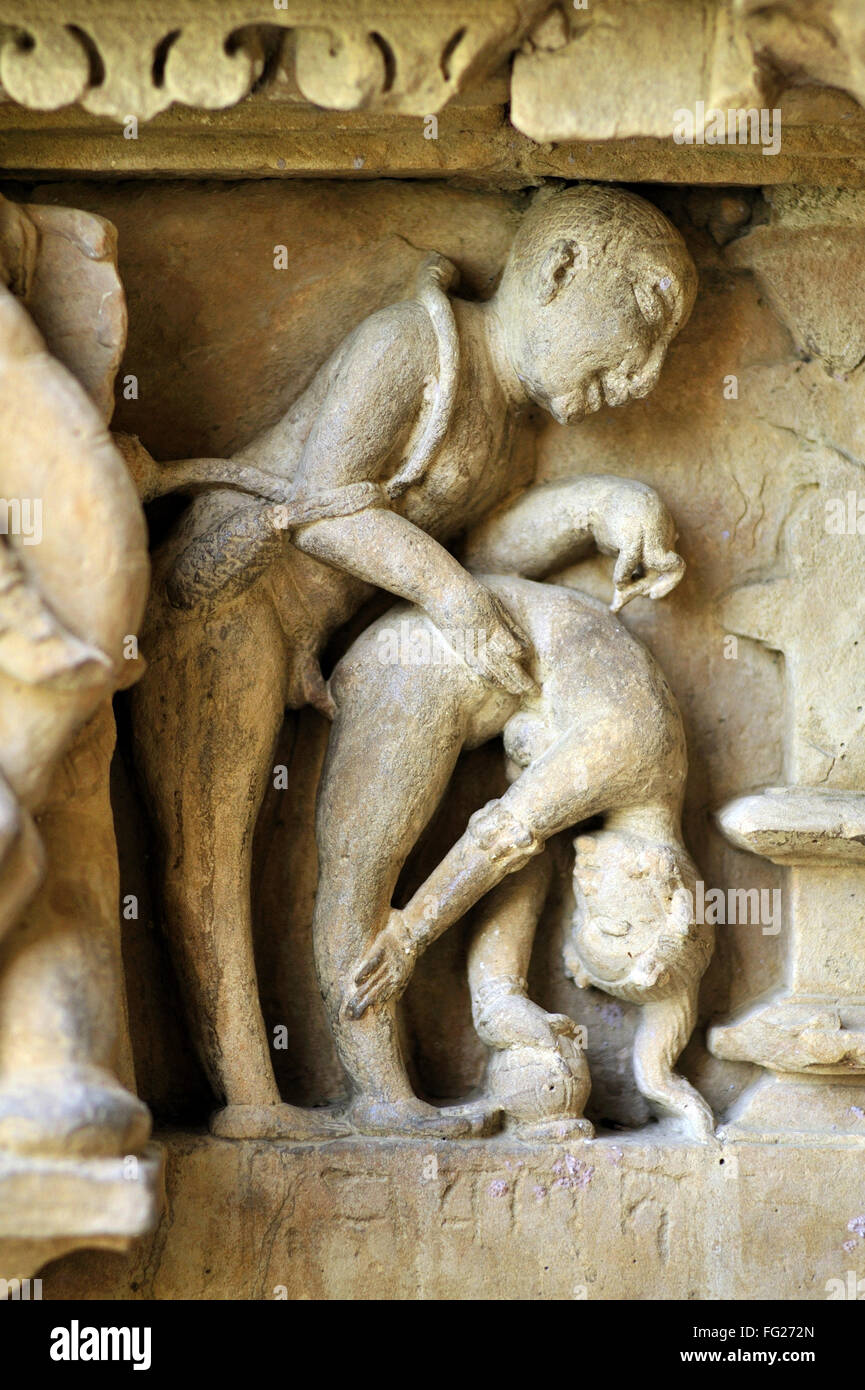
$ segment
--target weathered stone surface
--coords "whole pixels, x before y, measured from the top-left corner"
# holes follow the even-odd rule
[[[8,1281],[28,1278],[46,1263],[81,1247],[129,1251],[134,1240],[153,1230],[162,1206],[162,1154],[157,1145],[149,1145],[139,1156],[122,1158],[50,1159],[21,1158],[4,1151],[0,1156],[0,1278]]]
[[[91,1236],[128,1239],[151,1230],[159,1213],[162,1155],[158,1146],[150,1144],[137,1156],[82,1160],[73,1158],[25,1160],[4,1152],[0,1160],[0,1241],[17,1238],[37,1240],[61,1236],[78,1239]]]
[[[832,375],[845,376],[856,369],[865,357],[865,330],[860,328],[865,310],[865,272],[860,251],[865,220],[865,201],[846,189],[825,193],[811,189],[781,190],[773,194],[771,225],[758,227],[728,249],[730,262],[753,269],[779,317],[787,324],[802,353],[818,357]],[[825,268],[829,263],[834,277],[845,286],[843,298],[825,293]]]
[[[573,7],[563,33],[552,36],[548,30],[533,31],[526,52],[516,55],[513,75],[512,118],[516,127],[536,140],[605,140],[636,136],[671,137],[677,109],[718,108],[762,106],[766,104],[756,60],[743,27],[735,23],[730,4],[688,0],[609,0],[602,6]],[[702,117],[697,117],[697,135],[702,134]]]
[[[543,21],[532,33],[513,66],[512,119],[517,128],[538,141],[674,135],[682,110],[692,113],[692,137],[699,143],[742,143],[742,135],[721,134],[714,113],[775,109],[779,92],[792,80],[841,88],[861,103],[865,94],[865,68],[863,64],[863,17],[857,0],[815,0],[805,5],[789,0],[764,5],[761,0],[608,0],[602,5],[565,7],[559,24]]]
[[[352,109],[374,103],[388,109],[423,114],[437,111],[455,91],[497,66],[517,46],[530,23],[544,10],[548,0],[464,0],[458,10],[441,0],[427,0],[420,25],[413,5],[360,0],[338,6],[307,0],[225,0],[216,7],[193,0],[152,0],[146,8],[120,13],[112,0],[66,0],[62,13],[36,12],[20,0],[2,0],[0,7],[0,78],[7,93],[20,104],[48,110],[79,100],[87,110],[121,121],[149,119],[175,101],[206,108],[227,107],[245,97],[256,80],[288,61],[305,96],[327,108]],[[283,46],[284,30],[291,30],[290,44]]]
[[[30,205],[26,212],[39,234],[39,248],[27,297],[27,309],[55,356],[73,373],[108,422],[114,410],[114,380],[126,343],[127,318],[125,297],[117,271],[117,253],[115,229],[106,221],[75,209]]]
[[[861,1149],[777,1147],[731,1143],[722,1152],[624,1136],[541,1147],[509,1142],[431,1144],[355,1141],[306,1150],[275,1144],[229,1143],[203,1137],[167,1135],[167,1213],[157,1233],[126,1261],[106,1253],[67,1257],[43,1271],[43,1298],[312,1299],[721,1299],[738,1298],[827,1299],[827,1280],[865,1274],[865,1247],[861,1234]]]
[[[314,108],[280,86],[262,89],[229,110],[207,113],[176,106],[140,126],[137,138],[127,138],[111,118],[98,119],[69,106],[48,115],[0,101],[0,124],[6,168],[25,178],[111,177],[264,179],[331,178],[356,182],[385,177],[426,180],[453,177],[471,180],[474,186],[519,189],[550,178],[761,187],[796,183],[829,188],[865,186],[865,113],[853,98],[832,89],[792,86],[774,102],[781,113],[782,143],[778,155],[765,158],[759,145],[676,144],[670,136],[538,143],[514,128],[508,119],[506,75],[451,101],[437,114],[435,128],[423,117],[397,116],[371,109],[335,115]]]
[[[0,382],[2,518],[2,632],[0,648],[0,1234],[13,1242],[0,1258],[11,1262],[10,1276],[25,1277],[39,1257],[82,1245],[92,1233],[114,1242],[149,1228],[155,1216],[158,1161],[150,1159],[148,1179],[118,1188],[120,1153],[135,1158],[150,1136],[150,1116],[144,1104],[120,1083],[135,1086],[124,1003],[117,914],[118,872],[108,773],[116,736],[109,697],[128,677],[123,663],[145,601],[148,572],[143,517],[120,456],[104,428],[113,407],[113,376],[125,341],[125,308],[110,235],[103,221],[67,208],[5,214],[0,291]],[[53,356],[24,306],[30,302],[59,354]]]
[[[844,427],[844,447],[856,450],[848,431],[858,429],[857,385],[832,382],[819,365],[803,366],[747,273],[726,268],[712,237],[692,227],[681,203],[673,209],[697,257],[702,286],[693,318],[672,348],[660,384],[647,400],[591,417],[575,431],[552,423],[540,432],[537,448],[544,477],[567,477],[576,470],[655,479],[678,524],[689,571],[680,587],[657,608],[636,599],[622,615],[659,658],[682,704],[691,754],[685,830],[707,882],[768,889],[777,884],[776,869],[728,847],[714,828],[709,811],[752,784],[777,782],[782,766],[781,682],[776,663],[758,646],[740,639],[735,660],[727,659],[715,602],[744,571],[772,560],[789,503],[790,470],[801,466],[797,440],[780,429],[791,406],[777,407],[778,382],[787,380],[806,435],[816,434],[810,417],[831,409]],[[118,421],[163,458],[209,455],[239,445],[279,415],[310,376],[302,348],[314,342],[319,361],[361,313],[359,243],[336,232],[348,209],[374,242],[386,218],[391,232],[375,266],[379,287],[402,270],[402,235],[416,245],[436,244],[461,262],[473,293],[487,293],[497,273],[522,200],[450,190],[369,185],[325,191],[321,185],[152,190],[149,218],[139,215],[143,194],[134,187],[53,189],[52,197],[89,203],[118,225],[134,337],[123,368],[149,383],[146,400],[119,402]],[[290,721],[273,762],[287,766],[291,797],[271,787],[258,838],[257,947],[268,1027],[288,1026],[287,1044],[272,1055],[284,1095],[305,1104],[339,1096],[343,1084],[315,987],[309,938],[315,875],[311,812],[327,725],[310,711],[299,724]],[[550,902],[539,933],[532,972],[544,1006],[586,1023],[593,1090],[588,1113],[630,1124],[644,1123],[648,1112],[633,1083],[629,1061],[636,1018],[633,1008],[572,987],[561,967],[561,935],[570,906]],[[468,989],[458,981],[464,936],[459,930],[433,945],[406,997],[405,1012],[425,1092],[442,1097],[463,1095],[481,1079],[485,1055],[470,1027]],[[705,978],[702,1016],[734,1009],[777,979],[786,937],[735,924],[718,929],[718,955]],[[154,1039],[174,1035],[178,1011],[156,983],[147,998],[133,1000],[139,1019],[136,1048],[145,1096],[168,1095],[172,1114],[182,1113],[183,1097],[166,1081],[164,1061],[153,1071]],[[721,1117],[752,1071],[717,1061],[695,1040],[683,1063]],[[455,809],[435,824],[439,844],[457,836],[488,784],[481,750],[467,760]],[[294,225],[310,249],[304,296],[292,292],[293,277],[273,270],[273,243],[285,240]],[[562,578],[609,601],[610,561],[587,559]],[[128,924],[127,933],[152,960],[153,912],[142,895],[142,921]],[[356,273],[358,287],[333,319],[330,274],[341,284]],[[266,277],[253,291],[223,275],[227,263]],[[140,849],[129,844],[125,883],[142,885]],[[244,330],[251,301],[269,318],[261,337]],[[279,334],[280,347],[265,378],[260,353],[270,334]],[[207,1113],[190,1076],[186,1093],[198,1118]],[[724,400],[725,378],[736,375],[740,398]],[[758,732],[751,721],[752,703],[763,711]],[[164,273],[166,255],[178,273]]]
[[[206,185],[95,189],[82,184],[75,188],[82,206],[96,208],[118,228],[120,274],[126,289],[130,326],[121,379],[131,372],[138,380],[138,396],[127,400],[119,384],[114,429],[139,436],[158,459],[229,454],[283,414],[336,344],[367,313],[407,294],[428,248],[459,259],[465,292],[486,297],[500,268],[524,201],[519,195],[461,193],[438,185],[414,190],[401,184],[337,185],[313,181],[288,186],[260,183],[213,189]],[[57,200],[56,190],[46,184],[37,196]],[[279,246],[291,270],[278,269]],[[211,427],[203,438],[200,424],[209,418]],[[159,266],[151,261],[159,242]]]
[[[726,837],[738,846],[782,864],[803,864],[815,859],[820,860],[865,862],[865,796],[861,793],[836,790],[819,787],[794,787],[790,788],[768,788],[763,792],[740,798],[724,807],[719,814],[719,822]]]
[[[46,1297],[832,1297],[859,1277],[865,1216],[858,1204],[865,1119],[865,877],[859,841],[865,770],[860,582],[863,460],[863,19],[854,0],[715,0],[564,5],[437,4],[422,22],[401,3],[277,8],[240,0],[216,9],[163,0],[122,18],[112,0],[69,0],[23,18],[18,0],[0,0],[0,78],[6,86],[0,116],[10,172],[67,178],[0,202],[0,346],[6,492],[51,491],[53,528],[33,550],[1,535],[0,665],[9,707],[0,755],[0,1143],[2,1271],[21,1279],[53,1257]],[[147,506],[158,563],[143,646],[152,668],[130,707],[123,698],[110,807],[111,689],[132,677],[143,532],[129,478]],[[150,1124],[134,1080],[170,1133],[169,1203],[162,1226],[123,1267],[113,1254],[156,1216],[156,1174],[122,1188]],[[720,141],[713,106],[772,118],[745,143]],[[618,190],[533,188],[549,179],[648,183],[649,207]],[[131,315],[111,445],[104,432],[126,331],[112,223]],[[62,705],[89,661],[102,681],[93,707]],[[132,1036],[117,992],[120,897]],[[160,814],[148,821],[135,763]],[[128,559],[124,604],[109,589]],[[443,631],[448,662],[428,656]]]

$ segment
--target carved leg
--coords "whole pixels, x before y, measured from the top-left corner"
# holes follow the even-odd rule
[[[505,793],[473,815],[466,830],[416,892],[402,913],[410,935],[424,947],[463,916],[486,894],[513,873],[523,869],[553,835],[577,824],[610,805],[619,785],[616,754],[607,747],[599,746],[592,732],[571,727],[520,774]],[[574,768],[582,770],[579,780],[575,779]]]
[[[150,666],[133,699],[138,755],[163,843],[163,910],[165,925],[189,1007],[193,1035],[215,1091],[228,1103],[211,1121],[211,1130],[222,1137],[323,1138],[349,1132],[343,1123],[324,1112],[306,1111],[280,1102],[259,998],[252,937],[251,862],[253,836],[283,715],[282,693],[286,663],[283,634],[270,608],[260,601],[241,604],[207,623],[191,622],[160,632],[156,651],[146,650]]]
[[[44,883],[0,949],[0,1146],[43,1154],[98,1156],[137,1153],[150,1134],[148,1109],[118,1081],[134,1086],[126,1023],[119,930],[117,857],[109,790],[109,769],[115,734],[111,703],[107,699],[67,754],[57,773],[39,821],[46,862]],[[85,861],[79,852],[83,843],[88,848]]]
[[[634,1071],[638,1089],[662,1114],[671,1115],[681,1120],[688,1133],[697,1141],[708,1142],[714,1137],[714,1118],[706,1102],[686,1079],[676,1074],[673,1069],[692,1032],[696,1019],[698,982],[694,982],[680,992],[663,999],[649,1002],[643,1006],[634,1044]]]
[[[421,683],[417,671],[390,669],[385,690],[367,680],[342,680],[336,693],[337,711],[321,782],[317,814],[320,876],[313,929],[318,973],[341,1059],[356,1092],[349,1116],[359,1132],[433,1137],[464,1137],[485,1132],[489,1116],[485,1108],[444,1110],[422,1103],[412,1092],[400,1046],[394,1002],[369,1010],[361,1020],[349,1017],[345,1005],[352,991],[350,968],[386,923],[399,871],[444,792],[463,742],[463,724],[453,690],[439,689],[433,668],[426,668]]]
[[[0,943],[35,893],[43,877],[45,858],[43,844],[30,814],[20,804],[6,781],[0,776]]]
[[[520,1044],[554,1048],[556,1032],[572,1030],[573,1024],[563,1015],[549,1015],[528,998],[527,975],[538,918],[549,890],[552,867],[550,856],[544,853],[494,888],[479,906],[468,958],[468,971],[474,1023],[479,1035],[488,1047],[501,1048]]]
[[[481,1039],[493,1050],[488,1077],[491,1092],[524,1137],[561,1139],[574,1134],[591,1136],[594,1127],[581,1114],[590,1086],[587,1066],[577,1041],[575,1024],[564,1014],[549,1014],[528,998],[527,975],[537,923],[549,889],[552,872],[551,854],[544,853],[494,888],[479,905],[477,925],[469,950],[469,977],[475,1026]]]

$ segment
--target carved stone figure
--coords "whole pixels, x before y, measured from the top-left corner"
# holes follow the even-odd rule
[[[859,0],[164,0],[0,0],[0,718],[0,1300],[586,1300],[596,1340],[603,1301],[861,1301],[865,1294],[865,649],[861,571],[865,513],[865,6]],[[728,1327],[722,1359],[825,1359],[819,1344]],[[78,1321],[51,1354],[84,1357],[88,1338]],[[131,1360],[142,1367],[159,1352],[131,1328]],[[197,1369],[225,1339],[189,1338]],[[112,1327],[100,1349],[126,1354],[128,1329]],[[708,1334],[683,1312],[683,1348]],[[162,1152],[169,1200],[159,1221]]]
[[[702,1141],[713,1136],[714,1122],[710,1108],[689,1082],[672,1072],[675,1062],[690,1037],[696,1021],[698,988],[713,948],[712,926],[695,919],[694,895],[697,873],[676,827],[647,836],[645,821],[636,835],[617,814],[600,834],[579,836],[574,879],[577,907],[565,958],[570,974],[578,985],[596,987],[617,998],[641,1005],[642,1014],[635,1039],[634,1064],[637,1087],[659,1112],[681,1120],[692,1137]]]
[[[195,460],[162,468],[140,453],[136,470],[144,497],[175,489],[202,490],[158,555],[145,652],[151,667],[135,693],[135,728],[140,761],[162,841],[164,913],[190,1003],[198,1044],[215,1089],[227,1102],[212,1124],[217,1134],[309,1137],[337,1133],[343,1123],[329,1115],[304,1113],[280,1102],[258,1000],[251,939],[250,862],[252,836],[284,710],[311,701],[330,714],[333,704],[317,663],[324,642],[377,585],[420,605],[438,629],[472,630],[483,638],[466,658],[493,694],[515,697],[535,688],[525,668],[530,646],[498,597],[457,562],[445,544],[531,480],[514,449],[516,421],[531,405],[541,405],[562,423],[577,423],[587,412],[645,395],[656,382],[668,345],[690,311],[696,284],[693,266],[678,233],[655,208],[629,193],[584,185],[539,198],[523,220],[495,296],[484,304],[448,298],[454,271],[440,256],[429,258],[415,297],[364,320],[323,367],[284,419],[229,460]],[[638,526],[620,548],[616,580],[625,592],[643,558]],[[669,556],[648,582],[673,583],[681,562]],[[561,524],[570,542],[580,533],[567,517]]]
[[[697,1093],[671,1070],[695,1022],[697,985],[711,955],[711,930],[694,922],[693,893],[697,873],[681,839],[680,817],[687,756],[679,713],[666,681],[649,654],[597,602],[572,590],[486,574],[481,577],[531,639],[538,690],[519,696],[490,692],[463,662],[381,663],[390,649],[411,653],[436,640],[432,621],[416,609],[392,611],[367,630],[339,664],[330,682],[337,708],[320,790],[318,820],[320,882],[315,921],[317,960],[342,1059],[356,1090],[349,1118],[364,1132],[448,1133],[462,1113],[435,1111],[413,1097],[403,1062],[393,1004],[406,986],[419,953],[496,886],[481,915],[469,956],[473,1009],[483,1039],[498,1050],[536,1048],[533,1071],[547,1069],[533,1105],[519,1094],[512,1111],[528,1134],[592,1131],[581,1118],[586,1068],[572,1046],[573,1025],[562,1015],[547,1015],[528,999],[526,980],[531,946],[546,883],[540,855],[548,838],[603,813],[605,830],[578,840],[578,910],[566,960],[578,984],[590,984],[645,1005],[634,1053],[638,1083],[647,1097],[705,1139],[712,1131],[712,1114]],[[404,860],[443,793],[459,753],[501,733],[511,788],[473,815],[464,834],[401,911],[389,907]],[[635,497],[652,513],[660,507],[654,494],[611,479],[585,479],[590,490],[603,481],[609,509],[600,519],[600,534],[615,531],[617,511],[633,519]],[[494,1062],[489,1110],[511,1107],[504,1059]],[[540,525],[534,555],[523,533],[526,567],[554,565]],[[542,489],[552,521],[561,504],[561,487]],[[365,812],[361,825],[348,812],[363,792]],[[579,495],[581,479],[565,486]],[[539,521],[540,496],[531,497]]]
[[[76,366],[104,411],[111,412],[111,382],[125,331],[125,314],[107,223],[64,208],[35,208],[30,212],[5,202],[0,205],[0,414],[3,422],[0,482],[5,512],[0,540],[0,1149],[51,1157],[94,1157],[137,1153],[151,1131],[148,1110],[118,1079],[132,1084],[119,949],[117,858],[107,778],[115,734],[109,696],[137,670],[124,648],[142,616],[149,573],[145,529],[138,500],[100,411],[70,371],[48,350],[25,305]],[[20,524],[30,506],[39,526]],[[65,1216],[58,1196],[59,1230]]]

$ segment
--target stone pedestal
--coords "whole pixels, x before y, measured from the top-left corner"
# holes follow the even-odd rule
[[[26,1279],[46,1263],[74,1250],[93,1248],[127,1251],[133,1240],[152,1230],[162,1205],[162,1151],[158,1145],[149,1144],[141,1157],[90,1159],[39,1159],[0,1153],[0,1280]]]
[[[731,802],[719,815],[720,828],[732,844],[767,858],[786,868],[787,983],[782,991],[709,1030],[708,1044],[717,1057],[760,1064],[772,1073],[736,1106],[722,1135],[776,1142],[779,1135],[793,1134],[807,1142],[819,1142],[821,1134],[843,1135],[849,1145],[865,1144],[865,965],[861,944],[865,938],[865,794],[815,788],[780,787]]]
[[[343,1140],[319,1147],[232,1141],[176,1133],[162,1136],[167,1156],[167,1205],[161,1226],[125,1260],[92,1251],[56,1264],[43,1276],[43,1298],[83,1297],[133,1299],[574,1299],[827,1299],[827,1281],[865,1275],[865,1201],[850,1200],[861,1188],[861,1157],[824,1138],[821,1151],[790,1144],[780,1150],[742,1142],[709,1147],[670,1142],[659,1124],[637,1136],[605,1136],[560,1146],[530,1145],[503,1138],[467,1144]],[[759,1193],[759,1238],[755,1234],[754,1193]]]

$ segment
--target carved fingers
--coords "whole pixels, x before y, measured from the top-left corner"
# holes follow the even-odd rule
[[[370,1007],[381,1004],[403,992],[411,976],[415,964],[416,952],[406,932],[398,927],[399,914],[392,913],[388,926],[376,937],[371,946],[351,974],[354,990],[347,1000],[345,1011],[349,1018],[360,1019]]]
[[[475,672],[490,683],[512,695],[527,695],[537,690],[536,683],[524,667],[532,655],[531,643],[512,616],[498,598],[483,586],[477,584],[469,624],[474,630],[475,641],[462,643],[465,659]]]
[[[654,600],[664,597],[680,582],[685,570],[685,562],[675,551],[660,548],[641,537],[636,543],[632,542],[620,551],[614,569],[614,595],[610,606],[612,612],[617,612],[635,597],[643,594]]]

